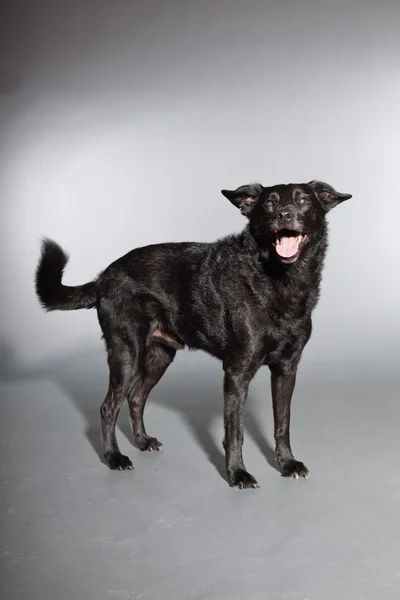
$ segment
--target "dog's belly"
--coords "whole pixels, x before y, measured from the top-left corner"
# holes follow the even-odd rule
[[[183,350],[187,347],[193,350],[202,350],[223,361],[230,353],[231,348],[241,348],[247,356],[254,354],[254,358],[264,364],[268,365],[291,360],[296,354],[300,354],[311,332],[311,323],[309,314],[304,315],[300,318],[288,318],[286,314],[283,318],[266,319],[260,328],[261,319],[257,319],[252,323],[246,322],[247,327],[243,329],[239,323],[234,323],[234,327],[230,328],[231,335],[227,334],[228,327],[205,329],[207,327],[185,328],[180,332],[176,322],[169,322],[164,318],[159,320],[157,325],[152,334],[154,341],[170,347],[175,350]]]

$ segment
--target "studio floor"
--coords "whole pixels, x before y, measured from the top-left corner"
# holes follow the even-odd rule
[[[195,354],[182,354],[153,393],[146,410],[147,430],[165,444],[161,453],[141,453],[132,446],[127,407],[120,414],[118,435],[122,452],[134,459],[134,472],[110,472],[100,460],[99,408],[107,387],[104,351],[95,349],[26,368],[6,368],[1,386],[1,434],[0,597],[5,600],[201,600],[397,600],[400,596],[400,424],[399,382],[394,378],[357,377],[336,371],[333,377],[305,372],[299,377],[293,409],[292,444],[296,456],[310,468],[310,480],[284,480],[275,469],[272,452],[272,413],[267,370],[260,373],[252,386],[248,405],[244,451],[246,467],[260,481],[260,490],[230,490],[225,479],[222,446],[222,372],[219,364]]]

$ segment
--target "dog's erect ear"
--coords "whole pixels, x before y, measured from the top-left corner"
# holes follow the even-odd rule
[[[244,185],[232,191],[228,190],[221,190],[221,193],[235,206],[240,209],[242,214],[248,216],[252,209],[261,195],[264,187],[258,183],[254,184]]]
[[[308,184],[314,191],[318,197],[324,210],[327,212],[339,204],[344,201],[352,198],[351,194],[340,193],[336,191],[333,187],[321,181],[313,180]]]

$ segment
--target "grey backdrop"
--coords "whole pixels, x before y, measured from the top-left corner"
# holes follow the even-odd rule
[[[9,2],[0,9],[0,271],[0,314],[2,394],[2,483],[7,491],[2,524],[7,598],[116,598],[249,600],[272,599],[395,599],[399,596],[398,550],[399,448],[400,413],[398,405],[399,273],[400,6],[398,0],[183,1],[38,0]],[[41,236],[54,237],[71,255],[64,282],[71,285],[87,282],[114,259],[136,246],[168,240],[209,240],[241,229],[245,222],[219,191],[257,180],[265,184],[323,179],[354,198],[330,213],[331,233],[321,300],[314,317],[314,333],[304,354],[296,396],[294,430],[296,455],[306,462],[315,478],[297,488],[280,479],[271,465],[271,415],[267,371],[254,381],[245,459],[263,487],[258,493],[234,496],[210,463],[223,475],[221,448],[222,374],[220,364],[201,354],[181,354],[156,391],[148,410],[151,430],[167,444],[162,457],[145,457],[131,449],[128,418],[122,415],[122,447],[138,467],[130,479],[113,477],[100,462],[99,407],[107,386],[106,363],[95,312],[42,314],[34,296],[33,279]]]
[[[331,245],[325,271],[323,297],[315,317],[315,332],[307,353],[307,361],[353,361],[358,364],[392,356],[400,327],[397,315],[400,293],[395,275],[399,265],[397,231],[390,232],[400,213],[398,198],[398,141],[400,137],[399,2],[287,0],[283,2],[249,1],[159,2],[39,1],[15,3],[6,14],[7,51],[1,74],[1,165],[0,170],[1,224],[1,334],[11,340],[19,357],[29,360],[49,356],[98,337],[97,321],[92,313],[42,315],[33,295],[32,276],[38,254],[38,238],[51,235],[72,254],[65,281],[74,284],[87,281],[116,257],[137,245],[166,240],[208,240],[240,229],[244,222],[218,191],[259,179],[264,185],[321,178],[355,197],[331,214]]]

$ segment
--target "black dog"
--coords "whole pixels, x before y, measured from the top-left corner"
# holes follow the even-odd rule
[[[311,314],[318,301],[322,267],[327,246],[326,212],[352,195],[339,193],[326,183],[313,181],[307,184],[295,184],[267,187],[257,184],[243,186],[234,191],[222,190],[222,194],[249,219],[249,223],[243,232],[212,243],[166,243],[135,249],[113,263],[93,281],[82,286],[70,287],[62,285],[62,276],[68,258],[59,246],[50,240],[45,240],[36,274],[36,292],[45,310],[71,310],[96,307],[107,350],[110,375],[108,392],[101,408],[102,429],[106,462],[111,469],[133,469],[130,459],[119,452],[115,429],[121,404],[127,397],[136,444],[140,450],[159,450],[162,446],[158,440],[147,435],[143,420],[144,407],[149,394],[174,359],[176,351],[185,347],[204,350],[222,361],[224,372],[224,415],[226,467],[230,485],[241,488],[258,487],[256,479],[246,471],[242,456],[244,408],[250,382],[262,364],[270,367],[275,427],[276,458],[284,477],[308,477],[308,469],[292,455],[289,435],[291,402],[299,360],[312,331]]]

